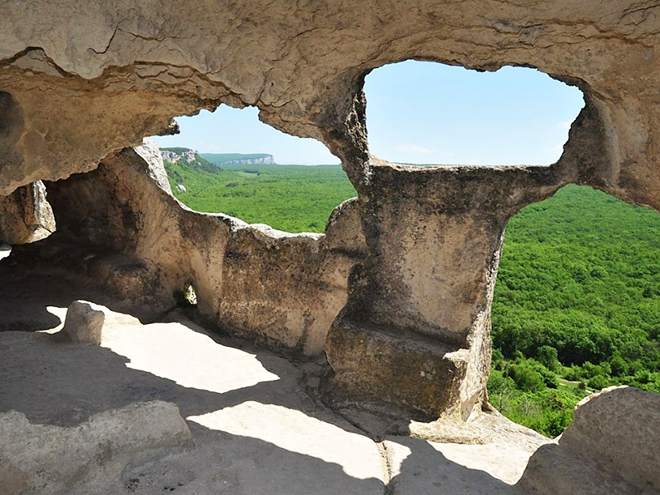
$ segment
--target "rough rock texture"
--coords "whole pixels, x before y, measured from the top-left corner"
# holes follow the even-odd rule
[[[660,440],[660,394],[627,387],[613,387],[585,398],[575,409],[574,421],[559,438],[558,444],[550,444],[541,448],[533,455],[519,484],[525,492],[541,494],[572,493],[578,495],[615,494],[655,494],[660,492],[660,458],[657,453]]]
[[[70,271],[84,274],[101,281],[117,295],[137,307],[145,305],[165,311],[181,303],[184,289],[190,284],[194,287],[199,312],[208,323],[236,335],[241,335],[310,356],[323,353],[327,333],[334,318],[345,304],[348,273],[355,260],[363,258],[366,248],[359,227],[358,204],[354,201],[341,204],[332,215],[326,235],[284,233],[263,225],[250,226],[241,221],[224,215],[202,214],[187,209],[172,197],[160,158],[152,142],[127,150],[101,164],[96,171],[47,185],[58,223],[58,232],[43,243],[15,250],[16,257],[30,264],[40,259],[55,265],[66,265]]]
[[[53,179],[92,169],[107,154],[128,145],[138,145],[143,136],[167,130],[170,117],[214,107],[219,103],[259,106],[262,120],[291,133],[321,139],[341,158],[355,183],[367,183],[362,167],[368,156],[363,124],[362,80],[367,72],[382,65],[411,58],[431,60],[487,70],[509,65],[534,66],[554,77],[581,86],[590,107],[603,121],[601,139],[605,150],[584,149],[594,160],[594,169],[584,177],[626,198],[657,205],[658,184],[654,185],[658,115],[654,85],[660,70],[654,60],[658,29],[658,6],[651,0],[609,0],[602,2],[563,0],[548,4],[470,0],[459,5],[429,0],[418,2],[343,1],[276,4],[253,0],[227,5],[205,0],[186,5],[173,1],[95,3],[42,0],[28,4],[12,1],[1,6],[0,46],[3,129],[1,193],[8,194],[15,188],[40,178]]]
[[[12,245],[34,242],[45,238],[55,231],[55,221],[51,207],[46,198],[46,188],[40,180],[19,188],[9,195],[0,198],[0,241]]]
[[[11,411],[0,415],[0,479],[2,483],[2,493],[6,495],[49,494],[70,493],[75,485],[100,483],[107,484],[109,479],[118,478],[129,464],[161,456],[176,448],[183,447],[190,438],[190,432],[176,405],[160,401],[128,405],[121,409],[101,412],[79,426],[67,427],[33,424],[20,411]]]
[[[302,373],[289,362],[266,351],[242,350],[215,342],[202,328],[188,321],[142,325],[134,317],[108,312],[101,347],[58,343],[56,337],[43,332],[0,332],[0,360],[3,379],[0,383],[0,412],[21,411],[29,419],[29,432],[52,433],[52,446],[68,434],[71,442],[64,458],[56,450],[38,450],[21,435],[0,440],[0,481],[6,479],[3,475],[4,447],[36,457],[24,466],[30,469],[29,483],[36,479],[34,494],[44,494],[36,463],[43,463],[54,493],[61,495],[154,495],[172,492],[184,495],[250,495],[254,494],[327,495],[383,495],[387,470],[377,444],[343,419],[311,399],[300,382]],[[132,461],[122,470],[112,458],[102,473],[96,464],[105,460],[106,444],[102,435],[90,443],[84,433],[99,433],[99,429],[88,430],[88,426],[125,410],[132,403],[157,400],[177,404],[176,422],[144,413],[116,439],[129,444],[135,427],[139,429],[144,448],[163,440],[164,444],[151,455],[135,446]],[[90,473],[83,464],[79,476],[63,487],[61,474],[70,473],[83,453],[88,453]],[[191,440],[179,449],[177,429],[183,416],[190,430]],[[63,320],[67,308],[50,306],[49,310]],[[58,471],[49,470],[63,461],[65,465]],[[4,485],[0,484],[0,493],[5,494]],[[100,450],[100,461],[93,455]]]
[[[353,273],[348,304],[333,324],[326,347],[329,362],[335,372],[333,393],[335,400],[352,397],[369,398],[415,409],[431,418],[447,413],[467,419],[475,406],[480,407],[485,401],[485,389],[490,361],[490,309],[505,225],[521,207],[550,195],[567,182],[573,173],[572,163],[567,160],[555,166],[544,168],[409,167],[384,165],[374,162],[369,165],[370,188],[365,194],[363,223],[370,254],[361,268]]]
[[[78,343],[96,344],[100,344],[102,340],[102,332],[105,319],[105,314],[102,307],[86,301],[75,301],[68,307],[65,323],[61,333],[66,336],[68,340]]]
[[[90,177],[76,177],[52,188],[56,215],[64,231],[60,252],[50,244],[50,260],[98,278],[118,293],[152,307],[171,308],[174,294],[193,283],[201,314],[218,325],[313,355],[321,352],[330,321],[347,304],[332,326],[326,351],[335,375],[330,393],[338,401],[377,397],[393,407],[406,406],[428,416],[450,413],[465,418],[484,401],[489,359],[489,309],[503,229],[509,217],[526,204],[543,199],[567,182],[589,184],[632,202],[660,208],[658,157],[660,127],[658,40],[660,29],[660,6],[652,0],[560,0],[553,2],[467,0],[463,2],[348,0],[291,3],[244,0],[230,4],[208,0],[182,3],[169,0],[98,2],[41,0],[0,4],[0,195],[40,179],[52,180],[102,167]],[[376,67],[411,58],[437,61],[486,71],[509,65],[534,67],[583,90],[586,105],[572,128],[560,162],[548,169],[415,169],[393,166],[370,156],[366,137],[364,76]],[[219,215],[199,215],[183,209],[161,190],[141,179],[147,168],[134,151],[115,152],[151,134],[172,132],[171,117],[221,105],[258,106],[262,120],[289,133],[320,139],[339,159],[359,194],[359,202],[338,211],[337,226],[345,215],[356,214],[365,240],[364,246],[352,251],[332,237],[332,219],[326,237],[285,235]],[[393,338],[388,351],[406,349],[406,340],[423,339],[435,348],[430,361],[423,352],[411,358],[415,365],[407,369],[404,352],[382,361],[373,353],[386,338]],[[438,372],[449,361],[460,371],[450,382]],[[375,377],[400,376],[387,385]],[[338,237],[357,240],[352,233]]]
[[[148,167],[147,172],[150,178],[156,182],[160,188],[172,195],[172,191],[164,165],[161,152],[153,140],[145,138],[140,146],[135,147],[134,150],[146,163]]]

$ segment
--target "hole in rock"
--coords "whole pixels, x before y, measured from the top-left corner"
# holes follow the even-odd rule
[[[337,204],[357,195],[337,160],[319,141],[290,136],[258,121],[258,109],[250,107],[240,110],[222,105],[214,112],[202,111],[198,116],[177,118],[181,131],[179,135],[153,138],[161,150],[174,195],[190,208],[201,212],[222,213],[239,218],[249,223],[265,223],[276,229],[291,232],[323,232],[330,214]]]
[[[660,214],[650,209],[631,205],[585,186],[568,185],[547,200],[525,207],[508,223],[492,308],[493,363],[488,387],[490,402],[510,419],[550,436],[556,436],[571,422],[573,406],[587,394],[612,385],[631,385],[660,393]]]
[[[188,305],[192,306],[196,306],[197,304],[197,297],[196,292],[192,284],[188,284],[185,288],[184,286],[183,296],[184,300]]]
[[[10,246],[6,244],[0,244],[0,260],[7,257],[11,254],[11,246]]]
[[[505,67],[495,72],[482,72],[431,62],[410,61],[387,65],[374,70],[366,77],[364,89],[367,99],[367,124],[370,152],[377,157],[402,164],[449,165],[548,165],[558,161],[567,140],[570,126],[584,105],[581,91],[551,78],[547,75],[534,69],[515,67]]]

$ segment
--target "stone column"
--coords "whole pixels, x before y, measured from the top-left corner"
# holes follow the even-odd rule
[[[328,360],[335,374],[331,396],[334,401],[358,400],[383,409],[404,408],[428,419],[448,414],[467,418],[475,406],[484,402],[491,356],[490,335],[490,310],[505,226],[510,217],[527,204],[547,197],[563,185],[555,167],[518,168],[508,167],[404,167],[371,161],[366,171],[367,182],[362,200],[363,224],[370,253],[366,263],[354,270],[350,282],[349,303],[332,325],[326,348]]]

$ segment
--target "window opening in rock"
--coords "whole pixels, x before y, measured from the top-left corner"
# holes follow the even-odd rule
[[[381,67],[373,71],[366,77],[364,90],[367,98],[367,123],[370,152],[379,158],[402,164],[451,165],[548,165],[558,161],[568,137],[568,130],[584,104],[581,91],[556,80],[537,70],[518,67],[505,67],[495,72],[482,72],[430,62],[407,61]]]
[[[179,135],[153,138],[161,150],[174,195],[192,209],[203,212],[222,213],[239,218],[249,223],[264,223],[276,229],[291,232],[323,232],[330,213],[340,202],[357,195],[337,160],[319,141],[290,136],[259,121],[257,108],[234,109],[223,105],[214,112],[202,111],[198,116],[177,118],[181,131]]]
[[[0,260],[1,260],[9,256],[11,252],[11,246],[10,246],[6,244],[0,244]]]
[[[636,207],[585,186],[568,185],[546,200],[525,208],[508,223],[492,309],[493,363],[488,387],[490,402],[508,418],[550,436],[557,436],[572,421],[572,408],[583,396],[609,386],[626,384],[660,393],[660,213],[647,208]]]
[[[195,290],[192,284],[187,284],[182,291],[184,304],[191,306],[197,306],[197,295]]]

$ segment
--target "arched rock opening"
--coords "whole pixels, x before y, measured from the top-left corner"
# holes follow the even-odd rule
[[[326,319],[311,317],[300,307],[284,315],[297,321],[299,336],[315,321],[329,327],[329,315],[349,302],[333,326],[327,352],[334,371],[336,396],[375,397],[434,416],[451,409],[464,416],[484,398],[484,377],[488,366],[487,313],[505,220],[523,205],[541,199],[568,182],[589,184],[627,200],[660,208],[660,181],[657,173],[658,107],[656,103],[658,66],[654,61],[656,38],[654,4],[642,9],[632,2],[611,2],[606,12],[594,2],[521,5],[510,3],[487,4],[473,0],[456,7],[426,1],[413,10],[406,3],[345,2],[320,14],[313,4],[302,5],[293,13],[286,4],[264,6],[252,0],[231,12],[215,8],[203,9],[165,0],[157,10],[144,6],[104,4],[89,10],[53,9],[47,0],[25,9],[17,2],[0,6],[3,22],[0,91],[11,95],[10,114],[20,109],[21,123],[13,126],[0,177],[1,195],[39,179],[56,180],[106,164],[92,184],[77,177],[61,189],[60,204],[68,204],[65,187],[107,196],[107,231],[73,222],[95,211],[86,202],[72,209],[70,222],[58,217],[58,225],[79,232],[85,244],[137,254],[142,262],[123,265],[131,283],[113,276],[102,263],[95,273],[121,291],[138,288],[164,308],[170,302],[173,287],[181,288],[182,267],[198,281],[199,310],[217,318],[233,297],[249,298],[248,308],[281,304],[269,289],[254,293],[242,285],[221,294],[215,288],[242,277],[226,277],[233,269],[251,279],[268,270],[282,271],[292,291],[302,295],[320,279],[339,290],[322,292],[332,299],[332,312],[310,295],[309,305]],[[320,139],[338,156],[361,198],[339,212],[353,211],[361,230],[350,230],[351,242],[365,236],[359,248],[318,249],[323,242],[333,245],[333,238],[280,237],[253,230],[222,217],[200,219],[154,191],[152,197],[141,193],[130,149],[115,155],[122,147],[138,145],[144,136],[168,132],[170,119],[222,104],[259,106],[263,120],[292,134]],[[369,157],[365,125],[365,101],[361,90],[365,74],[382,65],[412,58],[442,62],[489,71],[507,65],[533,67],[583,89],[586,105],[574,125],[561,161],[545,170],[414,170],[378,162]],[[440,368],[462,369],[460,383],[441,380],[427,388],[431,374],[419,369],[381,395],[382,383],[397,366],[392,361],[370,378],[352,368],[367,361],[362,354],[350,356],[344,348],[355,335],[381,342],[390,350],[419,338],[421,348],[429,347]],[[259,322],[255,311],[245,310],[236,321],[253,322],[259,330],[278,327],[282,313]],[[433,263],[438,252],[444,257],[439,268],[447,277],[434,275]],[[221,254],[197,248],[212,240]],[[181,261],[179,253],[189,247],[193,254]],[[348,295],[341,291],[352,269]],[[143,212],[166,212],[146,218]],[[250,255],[249,269],[240,264]]]
[[[375,155],[392,163],[418,165],[461,165],[500,166],[533,165],[546,166],[558,161],[568,137],[569,128],[584,104],[581,92],[536,70],[525,67],[504,67],[494,72],[481,72],[438,63],[409,60],[373,69],[366,77],[364,90],[367,100],[367,122],[370,152]]]
[[[356,196],[355,192],[337,160],[320,142],[310,138],[305,139],[289,135],[259,121],[257,108],[236,109],[222,105],[212,113],[204,111],[197,116],[176,118],[181,132],[177,135],[162,137],[153,136],[153,140],[160,148],[174,196],[193,210],[210,213],[221,213],[238,218],[251,224],[265,224],[277,230],[298,233],[305,232],[322,233],[332,212],[337,205]]]

